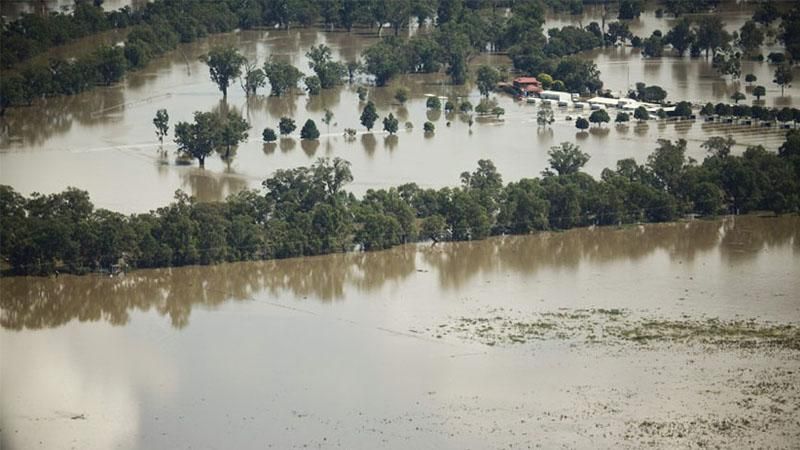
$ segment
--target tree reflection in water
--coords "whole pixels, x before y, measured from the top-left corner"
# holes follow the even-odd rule
[[[440,288],[455,289],[464,285],[479,273],[519,273],[532,274],[545,269],[575,270],[581,263],[600,263],[616,260],[638,261],[657,251],[666,252],[673,261],[690,262],[701,254],[718,248],[724,265],[745,262],[757,256],[760,251],[790,245],[797,251],[800,240],[800,217],[764,218],[749,216],[715,220],[639,226],[577,229],[564,232],[492,238],[482,241],[439,244],[406,245],[386,251],[338,254],[282,260],[134,271],[121,277],[79,276],[62,276],[57,278],[15,277],[0,279],[0,326],[15,330],[57,327],[76,319],[80,321],[106,321],[114,325],[126,325],[132,311],[154,311],[169,317],[173,327],[180,328],[187,326],[193,306],[214,307],[227,302],[250,300],[266,294],[273,297],[286,294],[299,298],[314,298],[326,302],[345,299],[349,289],[369,293],[379,290],[388,282],[405,280],[417,270],[417,256],[438,273]]]

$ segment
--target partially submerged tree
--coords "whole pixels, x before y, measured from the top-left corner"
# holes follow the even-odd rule
[[[319,138],[320,134],[317,128],[315,123],[312,119],[308,119],[305,123],[301,130],[301,139],[311,140],[315,140]]]
[[[488,97],[490,92],[494,90],[496,85],[501,79],[501,73],[495,68],[488,65],[481,65],[478,69],[476,75],[476,81],[479,91],[483,96]]]
[[[279,124],[279,131],[281,135],[285,136],[290,134],[296,129],[296,125],[294,120],[288,117],[281,117]]]
[[[169,126],[169,117],[168,113],[166,109],[158,109],[153,120],[153,123],[156,129],[156,134],[158,138],[160,143],[163,144],[163,138],[168,134]]]
[[[371,130],[375,122],[378,118],[377,110],[373,102],[369,101],[362,112],[360,119],[361,124],[367,128],[367,130]]]
[[[601,125],[604,123],[609,123],[610,119],[608,112],[604,109],[599,109],[592,112],[589,117],[589,121],[596,124]]]
[[[228,87],[233,80],[241,75],[241,69],[247,60],[234,47],[215,47],[206,55],[201,58],[208,66],[211,79],[215,82],[225,98],[226,97]]]
[[[271,58],[263,65],[264,72],[270,83],[271,87],[271,95],[275,96],[279,96],[291,89],[296,88],[299,81],[302,77],[302,73],[290,63]]]
[[[392,113],[389,113],[389,115],[383,119],[383,127],[384,131],[387,131],[391,136],[398,131],[399,123]]]

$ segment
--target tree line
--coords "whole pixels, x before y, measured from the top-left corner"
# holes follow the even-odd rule
[[[344,189],[353,179],[348,161],[323,159],[309,167],[279,170],[262,182],[262,190],[245,190],[232,195],[224,202],[200,203],[178,190],[173,203],[148,213],[125,215],[93,207],[87,192],[72,188],[56,194],[23,196],[8,186],[0,186],[0,227],[3,231],[0,253],[4,265],[14,274],[46,274],[58,271],[80,273],[108,268],[122,262],[132,268],[175,266],[314,255],[353,250],[378,250],[413,241],[473,240],[501,234],[523,234],[544,230],[561,230],[581,226],[670,221],[688,214],[712,215],[766,210],[780,213],[800,211],[800,131],[791,130],[777,154],[758,146],[750,147],[740,156],[730,153],[735,143],[731,138],[713,137],[703,144],[709,153],[701,164],[686,156],[686,141],[661,140],[643,165],[630,158],[618,161],[616,167],[604,169],[599,180],[581,171],[590,156],[569,142],[549,149],[549,165],[539,176],[505,184],[491,160],[480,160],[475,171],[461,173],[461,186],[427,190],[412,183],[388,189],[370,190],[360,199]]]

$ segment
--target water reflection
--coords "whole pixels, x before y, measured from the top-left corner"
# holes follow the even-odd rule
[[[316,153],[318,148],[320,144],[318,140],[314,140],[302,139],[300,144],[303,151],[309,158],[313,158]]]
[[[247,180],[235,173],[231,168],[227,168],[221,173],[216,173],[195,167],[183,169],[180,173],[183,188],[200,202],[222,201],[230,194],[238,192],[247,188],[248,184]]]
[[[614,228],[577,229],[566,232],[495,238],[483,241],[430,245],[408,245],[381,252],[351,253],[295,259],[138,271],[116,278],[95,276],[50,278],[16,277],[0,279],[0,324],[5,328],[17,330],[56,327],[76,319],[80,321],[106,321],[115,325],[126,325],[132,311],[154,311],[169,317],[174,328],[186,327],[193,307],[214,307],[228,301],[243,301],[274,297],[286,292],[298,298],[313,297],[325,302],[346,299],[350,290],[374,292],[390,282],[424,283],[424,278],[409,277],[426,266],[437,274],[440,289],[447,290],[463,287],[479,274],[502,274],[515,273],[531,276],[543,270],[574,271],[580,266],[589,266],[591,271],[601,271],[604,263],[623,262],[657,266],[645,259],[657,252],[664,252],[675,265],[688,263],[715,249],[721,258],[704,258],[705,270],[724,270],[757,257],[762,252],[789,246],[800,257],[800,216],[786,216],[781,218],[731,217],[720,220]]]

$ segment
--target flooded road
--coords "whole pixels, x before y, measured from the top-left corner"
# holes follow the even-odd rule
[[[391,112],[400,118],[401,130],[395,138],[379,132],[362,134],[350,143],[341,138],[343,129],[351,126],[363,131],[358,119],[363,104],[359,104],[354,85],[343,86],[310,98],[301,93],[283,98],[260,97],[247,100],[238,85],[232,85],[226,104],[208,76],[207,67],[197,59],[213,45],[227,43],[236,45],[247,57],[262,64],[270,54],[286,58],[309,74],[305,53],[310,46],[321,43],[329,44],[338,60],[352,61],[377,37],[365,32],[324,32],[302,29],[287,31],[251,31],[222,35],[184,46],[151,63],[145,70],[130,74],[120,86],[102,87],[74,97],[48,99],[31,107],[11,109],[0,123],[0,183],[8,184],[26,195],[32,192],[52,193],[72,185],[89,191],[96,206],[127,213],[147,211],[168,203],[176,189],[182,189],[204,201],[224,199],[228,193],[255,186],[277,169],[307,165],[324,156],[337,156],[351,161],[355,182],[350,189],[359,195],[369,189],[415,182],[426,188],[457,185],[461,171],[472,170],[481,158],[491,158],[507,181],[536,176],[547,167],[547,150],[564,141],[575,141],[592,156],[584,170],[595,176],[621,158],[632,157],[643,163],[660,138],[689,140],[687,155],[701,161],[705,153],[699,145],[709,137],[730,134],[739,142],[736,153],[756,143],[775,151],[783,139],[783,131],[692,122],[609,125],[577,134],[574,125],[575,110],[558,110],[553,128],[541,129],[535,124],[537,106],[522,104],[500,93],[495,97],[507,114],[500,119],[478,118],[470,130],[467,116],[428,112],[425,108],[426,95],[462,96],[476,105],[480,98],[474,85],[450,86],[441,75],[413,75],[396,78],[387,88],[370,88],[370,96],[376,103],[381,117]],[[665,59],[646,62],[629,48],[611,48],[586,54],[597,62],[607,87],[621,91],[639,81],[663,85],[672,100],[725,101],[733,90],[744,89],[743,83],[727,81],[714,75],[705,59]],[[170,156],[162,158],[151,121],[160,107],[169,110],[171,124],[191,119],[193,112],[227,108],[238,109],[252,126],[250,140],[240,146],[233,162],[227,164],[215,155],[208,159],[205,170],[176,164],[171,134],[164,146]],[[316,120],[322,134],[319,142],[301,142],[297,136],[266,146],[260,140],[264,126],[276,127],[280,116],[292,116],[301,125],[308,117]],[[765,63],[747,63],[768,88],[767,105],[787,104],[800,93],[800,85],[786,90],[786,97],[777,98],[777,87],[770,84],[772,67]],[[411,100],[403,107],[393,100],[394,91],[402,85],[411,89]],[[501,55],[481,55],[473,62],[508,66],[508,59]],[[437,124],[434,137],[425,137],[421,130],[426,119]],[[330,128],[320,122],[326,108],[335,114]],[[407,132],[403,123],[410,122],[414,128]]]
[[[5,448],[199,448],[339,448],[505,448],[543,444],[575,448],[712,445],[790,447],[800,439],[797,419],[800,388],[800,217],[762,218],[753,216],[657,225],[585,229],[439,245],[408,245],[387,251],[202,267],[136,271],[121,277],[0,278],[0,352],[0,444]],[[521,322],[544,317],[554,329],[534,338],[486,342],[479,330],[460,331],[454,324],[499,319]],[[709,320],[723,342],[708,335],[650,340],[630,333],[656,324],[691,329],[691,324]],[[604,329],[609,336],[593,339],[570,332],[590,325]]]

